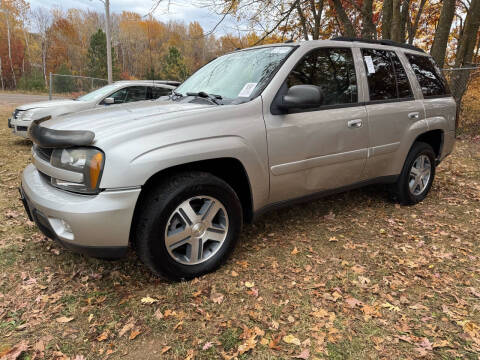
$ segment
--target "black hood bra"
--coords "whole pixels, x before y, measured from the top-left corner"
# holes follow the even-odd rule
[[[95,136],[94,132],[86,130],[57,130],[44,127],[39,124],[52,118],[48,116],[43,118],[33,121],[28,130],[28,134],[32,141],[37,145],[44,148],[62,148],[76,146],[88,146],[93,143]]]

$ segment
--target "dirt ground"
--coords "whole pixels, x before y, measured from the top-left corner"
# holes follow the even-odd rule
[[[189,282],[167,283],[151,275],[132,252],[126,259],[112,262],[92,259],[71,253],[43,236],[26,217],[17,193],[21,171],[30,161],[30,142],[12,136],[5,123],[13,105],[0,105],[0,307],[0,357],[27,359],[242,359],[417,359],[480,359],[480,249],[479,245],[480,205],[480,137],[462,135],[453,154],[439,166],[433,188],[425,201],[414,207],[403,207],[390,202],[382,185],[328,197],[322,200],[269,213],[253,225],[247,226],[232,257],[219,271]]]

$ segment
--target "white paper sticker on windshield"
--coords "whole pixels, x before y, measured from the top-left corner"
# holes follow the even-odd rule
[[[246,83],[238,95],[238,97],[249,97],[255,88],[257,84],[258,83]]]
[[[274,47],[271,52],[273,54],[283,54],[289,52],[291,49],[291,47],[287,47],[283,46],[285,47]]]
[[[371,56],[364,56],[365,62],[367,66],[368,74],[374,74],[375,72],[375,68]]]

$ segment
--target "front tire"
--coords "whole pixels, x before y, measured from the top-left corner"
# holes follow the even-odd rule
[[[397,181],[392,188],[393,195],[402,205],[413,205],[418,203],[426,197],[431,188],[435,174],[435,154],[433,149],[429,144],[422,142],[415,142],[407,156],[403,169]]]
[[[174,175],[153,188],[147,193],[135,225],[134,240],[137,254],[143,263],[158,275],[175,281],[197,277],[217,269],[220,265],[224,263],[233,250],[242,226],[242,212],[241,203],[233,189],[224,181],[208,173],[200,172],[187,172]]]

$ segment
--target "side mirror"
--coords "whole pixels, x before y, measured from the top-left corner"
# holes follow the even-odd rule
[[[108,105],[114,104],[115,103],[115,99],[111,97],[108,97],[103,100],[103,104]]]
[[[313,85],[296,85],[289,88],[287,94],[283,96],[279,106],[282,110],[286,110],[294,108],[297,109],[303,109],[314,108],[319,107],[322,103],[324,98],[322,89],[317,86]]]

